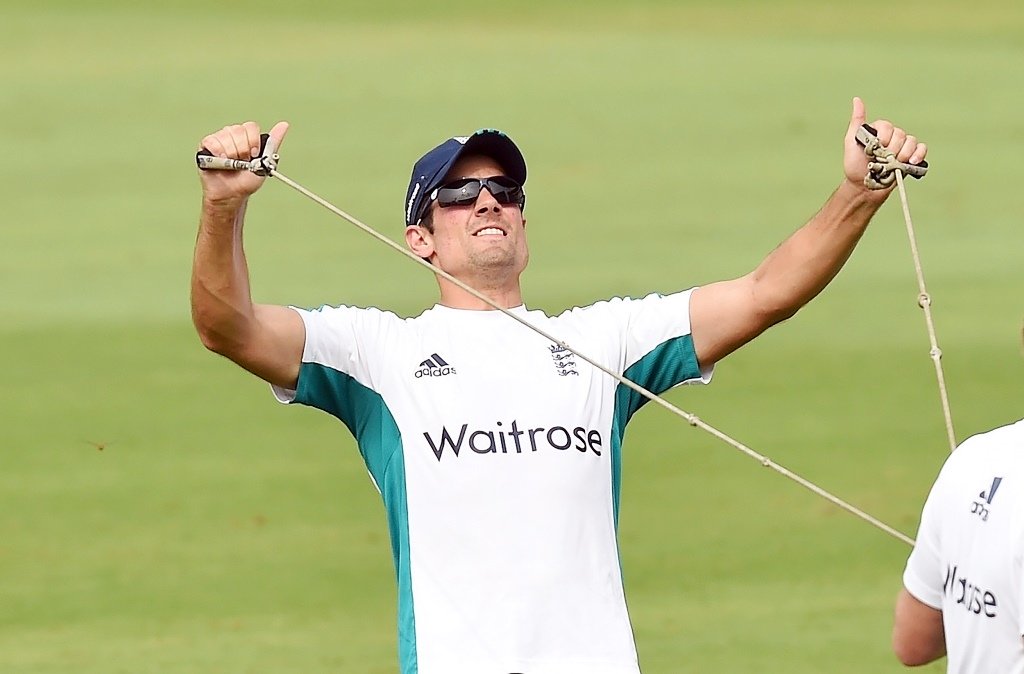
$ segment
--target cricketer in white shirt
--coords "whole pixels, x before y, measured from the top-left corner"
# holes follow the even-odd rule
[[[941,641],[944,636],[949,672],[964,674],[1024,674],[1024,585],[1024,420],[969,438],[952,453],[941,470],[924,505],[916,545],[907,562],[903,578],[905,590],[911,597],[900,597],[908,606],[898,604],[893,643],[905,664],[920,664],[942,656]],[[903,657],[931,639],[936,644],[922,657]],[[941,613],[930,628],[928,609],[914,608],[914,600]]]
[[[406,247],[446,276],[437,275],[440,305],[408,321],[378,310],[342,307],[306,312],[252,301],[242,237],[247,202],[265,179],[249,171],[200,171],[203,199],[191,283],[192,318],[204,346],[278,387],[281,399],[320,407],[349,426],[386,506],[399,589],[399,645],[402,674],[635,674],[639,671],[623,591],[615,528],[619,511],[620,451],[625,425],[645,399],[562,348],[500,314],[456,281],[486,290],[488,300],[506,308],[523,304],[520,279],[529,259],[526,231],[526,159],[505,133],[482,128],[471,135],[449,138],[422,156],[413,166],[404,204]],[[804,306],[838,274],[891,190],[870,190],[868,157],[857,141],[866,121],[864,102],[854,97],[842,152],[843,180],[819,210],[747,274],[674,295],[610,301],[552,316],[516,308],[555,337],[654,392],[710,377],[697,363],[714,364]],[[201,146],[215,157],[247,161],[268,148],[281,148],[288,122],[275,123],[264,145],[258,123],[229,124],[202,139]],[[901,162],[924,163],[928,146],[882,118],[871,123],[881,143]]]
[[[307,332],[296,392],[274,388],[279,400],[314,406],[335,415],[350,429],[386,508],[399,592],[399,654],[402,674],[639,674],[637,656],[625,600],[616,533],[619,508],[621,448],[626,423],[646,399],[573,354],[496,311],[459,310],[437,305],[415,318],[403,319],[389,312],[340,306],[300,312]],[[682,383],[710,381],[710,368],[702,372],[694,354],[689,322],[690,290],[672,295],[606,301],[551,317],[521,306],[510,310],[610,369],[657,393]]]

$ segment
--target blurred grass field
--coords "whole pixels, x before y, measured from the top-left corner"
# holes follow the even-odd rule
[[[959,439],[1021,417],[1022,230],[1018,164],[1024,141],[1024,5],[1017,1],[801,2],[528,2],[489,6],[458,0],[436,7],[414,2],[172,2],[155,7],[112,1],[6,3],[0,27],[0,112],[6,156],[0,167],[4,218],[0,261],[0,673],[15,674],[395,672],[395,589],[382,507],[345,429],[324,414],[277,406],[265,385],[202,349],[188,319],[188,278],[200,194],[190,159],[198,139],[227,122],[290,120],[281,168],[286,174],[397,239],[412,160],[447,136],[490,125],[509,131],[527,154],[532,263],[524,282],[528,304],[553,310],[614,295],[668,291],[744,273],[817,209],[840,179],[840,144],[853,94],[866,99],[869,117],[888,116],[930,142],[933,173],[909,188]],[[891,609],[908,548],[651,405],[635,418],[626,439],[620,538],[630,607],[644,672],[900,672],[888,649]],[[899,200],[886,205],[841,276],[809,308],[719,365],[713,386],[673,391],[671,401],[912,536],[928,486],[948,452]],[[249,208],[247,247],[257,300],[312,306],[327,303],[379,305],[412,315],[435,299],[429,276],[280,184],[270,183]]]

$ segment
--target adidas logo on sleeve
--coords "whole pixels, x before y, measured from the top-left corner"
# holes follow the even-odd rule
[[[452,375],[456,374],[455,368],[448,363],[437,353],[433,353],[419,364],[414,374],[416,378]]]

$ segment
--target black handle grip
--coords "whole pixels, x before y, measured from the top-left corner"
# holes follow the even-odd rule
[[[214,155],[210,151],[205,148],[203,148],[196,153],[196,162],[200,170],[208,170],[201,163],[199,159],[200,156],[205,156],[209,157]],[[265,133],[260,136],[260,157],[263,153],[269,139],[269,134]],[[247,158],[247,162],[253,158]]]

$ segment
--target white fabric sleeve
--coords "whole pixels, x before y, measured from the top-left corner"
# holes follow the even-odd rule
[[[943,594],[943,573],[940,549],[940,531],[942,515],[940,511],[943,473],[941,471],[931,490],[923,508],[915,546],[908,559],[903,576],[903,583],[908,592],[923,603],[933,608],[941,610]]]
[[[386,351],[394,333],[394,328],[403,321],[393,313],[371,308],[343,306],[324,306],[314,310],[290,307],[298,313],[305,325],[305,340],[302,357],[302,364],[316,364],[325,366],[346,374],[370,388],[379,377],[378,369],[383,365],[383,358],[367,357]],[[289,403],[295,401],[296,391],[272,385],[272,391],[276,399],[283,403]]]
[[[691,296],[695,288],[667,295],[651,294],[639,299],[629,301],[629,312],[624,355],[626,369],[648,354],[657,346],[677,337],[686,336],[692,339],[689,308]],[[704,365],[699,363],[699,375],[679,383],[687,384],[711,382],[715,364]],[[692,355],[696,363],[696,353]]]
[[[610,356],[616,360],[613,366],[622,374],[638,363],[645,374],[655,376],[654,369],[643,366],[650,364],[663,373],[671,369],[671,377],[656,383],[662,391],[680,384],[709,383],[715,366],[698,364],[692,343],[689,308],[692,289],[666,295],[650,294],[642,298],[615,298],[566,312],[593,334],[606,336]]]
[[[1016,588],[1016,606],[1020,607],[1024,606],[1024,530],[1021,535],[1017,536],[1012,568],[1016,576],[1015,581],[1012,586]],[[1024,638],[1024,611],[1017,611],[1017,634]]]

